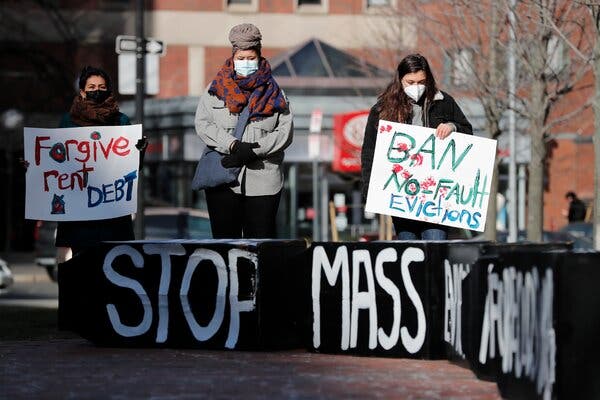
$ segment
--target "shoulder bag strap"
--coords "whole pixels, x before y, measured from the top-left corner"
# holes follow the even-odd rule
[[[249,107],[247,105],[242,111],[239,116],[235,129],[233,136],[240,141],[242,137],[246,126],[248,122],[250,113],[249,111]]]

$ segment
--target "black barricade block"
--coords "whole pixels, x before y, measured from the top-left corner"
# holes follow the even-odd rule
[[[591,252],[589,253],[574,253],[563,255],[555,282],[557,298],[556,316],[558,320],[556,326],[557,335],[556,370],[556,392],[559,399],[569,399],[577,397],[583,399],[600,399],[600,347],[597,342],[600,337],[600,253]]]
[[[503,329],[510,334],[505,338],[502,369],[497,377],[498,386],[503,397],[510,399],[573,399],[600,399],[600,353],[596,341],[600,334],[600,253],[547,253],[534,255],[517,252],[505,257],[501,262],[504,275],[504,295],[509,294],[508,304],[502,312],[504,318]],[[515,283],[513,293],[507,290],[507,277]],[[519,278],[520,274],[523,278],[523,284]],[[523,287],[519,293],[519,283]]]
[[[300,344],[299,303],[302,292],[297,279],[306,256],[306,243],[302,241],[252,240],[223,240],[179,241],[141,241],[104,243],[75,257],[59,267],[59,326],[77,332],[94,343],[113,346],[180,347],[259,350],[296,347]]]
[[[471,277],[468,287],[470,303],[470,312],[467,325],[471,328],[467,334],[469,339],[465,352],[468,363],[478,378],[488,380],[497,380],[502,370],[502,354],[501,343],[503,336],[499,336],[498,332],[502,333],[502,321],[498,322],[498,314],[502,313],[503,305],[502,300],[504,292],[503,273],[507,258],[519,254],[526,259],[533,259],[549,252],[564,252],[571,249],[572,245],[568,243],[550,243],[546,244],[485,244],[481,246],[481,256],[471,269]]]
[[[471,336],[475,329],[470,325],[474,322],[472,317],[473,312],[472,290],[474,275],[473,270],[481,260],[485,246],[492,244],[487,241],[453,241],[448,244],[443,252],[444,256],[443,267],[443,280],[439,296],[443,301],[443,319],[441,327],[445,346],[446,357],[452,361],[468,366],[467,358],[471,358],[475,351],[474,340]]]
[[[311,263],[305,267],[312,278],[310,288],[312,308],[309,315],[308,328],[311,338],[309,348],[313,351],[327,353],[432,359],[444,357],[441,331],[443,300],[438,294],[443,291],[443,281],[441,252],[445,244],[421,242],[398,242],[380,242],[314,243],[310,249]]]

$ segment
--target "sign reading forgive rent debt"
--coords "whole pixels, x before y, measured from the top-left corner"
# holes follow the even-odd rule
[[[437,139],[434,129],[380,120],[379,125],[366,205],[366,211],[479,231],[484,230],[496,149],[496,141],[475,136],[462,134],[454,132],[444,140]]]
[[[65,221],[106,219],[135,213],[137,208],[137,192],[139,153],[135,146],[142,133],[142,125],[130,126],[104,126],[50,129],[24,128],[24,146],[25,158],[29,163],[26,175],[26,206],[25,215],[26,219]]]

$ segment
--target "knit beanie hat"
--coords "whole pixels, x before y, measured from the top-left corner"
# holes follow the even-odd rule
[[[229,39],[233,47],[233,51],[235,52],[238,50],[245,50],[257,48],[260,49],[262,36],[259,30],[255,25],[249,23],[245,23],[234,26],[230,31],[229,35]]]

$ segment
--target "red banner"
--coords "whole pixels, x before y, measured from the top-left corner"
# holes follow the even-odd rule
[[[334,141],[335,145],[332,166],[333,170],[339,172],[360,172],[361,166],[360,156],[364,136],[364,132],[369,112],[367,109],[353,112],[333,115]]]

